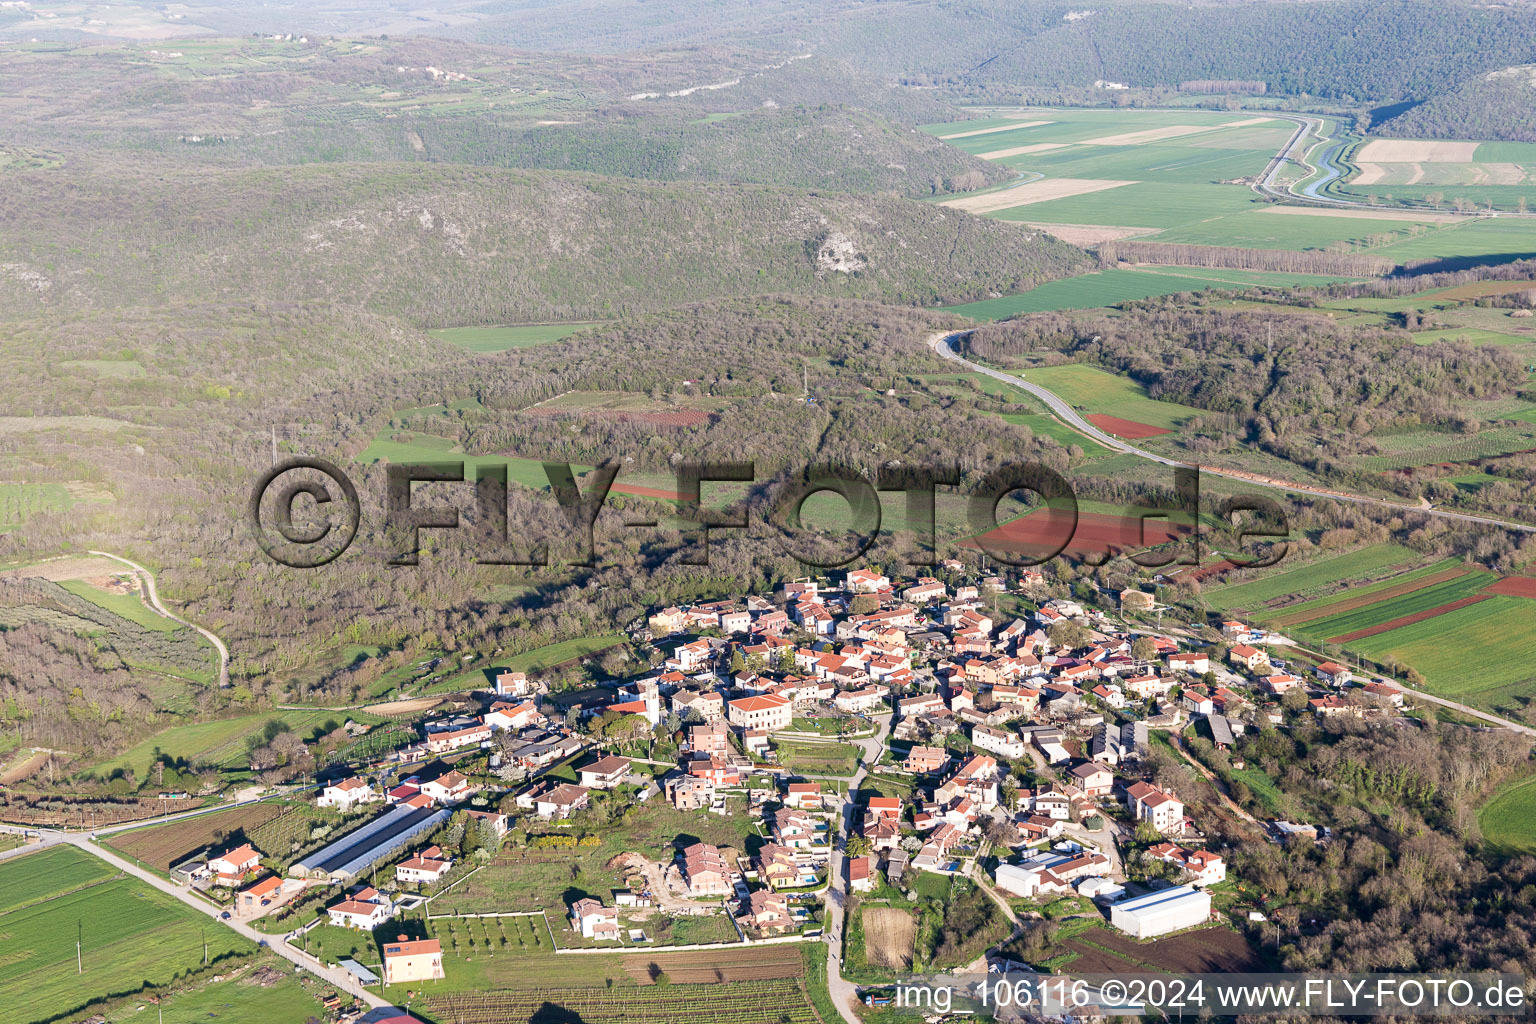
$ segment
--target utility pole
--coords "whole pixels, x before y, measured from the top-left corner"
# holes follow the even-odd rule
[[[82,937],[83,939],[83,919],[77,919],[77,974],[83,974]]]
[[[271,428],[271,461],[273,465],[276,465],[278,458],[275,424]]]

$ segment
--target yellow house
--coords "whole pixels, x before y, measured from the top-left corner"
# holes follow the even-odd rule
[[[391,985],[445,978],[440,942],[436,939],[409,941],[402,934],[399,941],[384,945],[383,956],[384,984]]]

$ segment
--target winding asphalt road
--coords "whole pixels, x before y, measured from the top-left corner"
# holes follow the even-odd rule
[[[941,357],[1004,383],[1020,388],[1040,399],[1057,418],[1111,450],[1132,455],[1167,466],[1189,466],[1206,475],[1220,477],[1280,491],[1374,506],[1400,512],[1410,512],[1456,521],[1496,527],[1528,533],[1536,533],[1536,526],[1484,516],[1426,507],[1340,491],[1274,480],[1250,474],[1201,465],[1193,465],[1137,447],[1096,427],[1081,416],[1071,405],[1049,390],[1024,378],[999,371],[961,356],[954,348],[955,341],[971,332],[938,332],[928,339],[929,346]]]
[[[225,644],[212,632],[170,611],[160,600],[153,574],[147,568],[121,556],[104,551],[90,550],[90,554],[108,558],[129,566],[140,580],[145,601],[159,614],[196,631],[210,641],[216,649],[220,659],[219,684],[221,688],[229,686],[229,653]]]

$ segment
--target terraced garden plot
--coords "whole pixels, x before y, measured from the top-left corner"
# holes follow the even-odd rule
[[[848,744],[805,741],[781,740],[775,744],[780,763],[791,770],[802,773],[837,775],[851,775],[857,766],[858,749]]]
[[[283,814],[285,807],[272,801],[197,816],[161,825],[115,834],[106,841],[113,848],[154,868],[165,871],[188,856],[222,841],[227,837],[241,835],[250,839],[258,827]],[[269,851],[259,846],[264,853]]]
[[[690,835],[717,846],[743,849],[749,836],[757,836],[753,819],[736,806],[730,818],[703,811],[679,811],[655,799],[633,809],[621,826],[611,826],[598,833],[600,845],[564,849],[552,848],[504,849],[493,861],[430,903],[433,915],[535,911],[564,906],[565,892],[573,887],[595,894],[623,886],[629,873],[621,856],[635,852],[650,860],[671,860],[678,835]]]
[[[799,1024],[823,1024],[800,981],[794,980],[697,985],[652,985],[642,989],[627,988],[618,990],[533,988],[524,991],[431,996],[418,1005],[439,1019],[464,1024],[519,1024],[545,1020],[578,1020],[593,1024]]]

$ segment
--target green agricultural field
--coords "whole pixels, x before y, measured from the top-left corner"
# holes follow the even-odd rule
[[[459,327],[432,330],[427,333],[469,351],[483,353],[497,353],[517,348],[524,348],[556,341],[588,328],[596,326],[596,322]]]
[[[1400,242],[1374,250],[1373,254],[1404,262],[1415,259],[1472,257],[1494,254],[1511,258],[1528,258],[1536,255],[1536,222],[1528,219],[1494,218],[1470,218],[1416,238]]]
[[[608,634],[577,638],[548,645],[516,655],[494,659],[488,663],[480,664],[429,686],[424,692],[435,693],[487,688],[490,684],[488,672],[503,670],[537,673],[568,662],[591,655],[623,643],[625,639],[621,634]]]
[[[1472,345],[1507,345],[1530,344],[1536,339],[1515,335],[1480,329],[1456,329],[1452,328],[1413,333],[1413,341],[1417,344],[1429,344],[1441,341],[1457,341]]]
[[[123,618],[153,630],[168,632],[186,628],[180,624],[159,614],[145,604],[137,594],[118,594],[105,591],[83,580],[67,580],[59,582],[61,587]]]
[[[246,978],[213,983],[191,991],[178,991],[162,999],[159,1008],[168,1023],[203,1021],[213,1024],[294,1024],[314,1018],[324,1019],[324,1010],[315,993],[307,990],[301,980],[293,977],[291,965],[274,957],[271,966],[285,975],[284,980],[270,985],[250,984]],[[107,1024],[148,1024],[142,1002],[131,1000],[116,1009],[105,1013]]]
[[[0,967],[0,999],[10,1020],[45,1020],[64,1015],[98,995],[133,991],[145,984],[164,984],[204,962],[205,944],[210,960],[251,952],[255,947],[232,931],[213,923],[173,898],[134,881],[124,879],[105,882],[0,913],[0,932],[6,936]],[[26,857],[16,864],[0,865],[0,886],[10,869],[26,864]],[[81,944],[82,974],[76,971],[77,938]],[[81,862],[94,859],[87,854],[71,851]]]
[[[1150,399],[1141,385],[1128,379],[1082,363],[1036,368],[1021,374],[1025,379],[1043,386],[1055,393],[1075,407],[1094,413],[1104,413],[1156,427],[1173,430],[1190,417],[1205,415],[1204,411],[1176,403]]]
[[[1236,214],[1256,209],[1258,204],[1253,193],[1239,187],[1214,184],[1189,184],[1144,182],[1002,210],[993,215],[996,219],[1045,224],[1083,224],[1163,229],[1194,223],[1225,214]]]
[[[1493,574],[1479,571],[1471,573],[1343,613],[1313,620],[1292,628],[1298,635],[1325,639],[1380,625],[1401,617],[1420,613],[1477,593],[1496,578]],[[1371,637],[1350,645],[1356,647],[1373,644],[1379,637]]]
[[[1505,852],[1527,854],[1536,852],[1536,778],[1528,778],[1502,788],[1478,810],[1478,823],[1486,843]]]
[[[0,863],[0,914],[109,878],[116,873],[105,861],[66,846],[59,846]]]
[[[1376,660],[1392,657],[1424,674],[1428,691],[1488,710],[1518,710],[1517,698],[1536,696],[1536,606],[1529,598],[1495,596],[1487,600],[1395,630],[1354,642],[1349,646]]]
[[[1474,460],[1536,449],[1536,425],[1528,426],[1496,427],[1481,430],[1474,434],[1462,434],[1428,430],[1371,437],[1382,450],[1380,455],[1361,456],[1350,460],[1352,466],[1363,470],[1374,471],[1404,468],[1447,462],[1469,462]]]
[[[652,860],[671,861],[681,836],[743,851],[755,848],[760,838],[754,817],[746,813],[743,800],[732,797],[728,803],[729,815],[721,816],[705,811],[679,811],[659,799],[632,806],[619,821],[593,829],[585,828],[579,815],[568,828],[549,827],[548,831],[578,836],[591,833],[599,843],[572,848],[505,847],[493,861],[430,902],[431,914],[507,912],[530,912],[564,907],[571,890],[602,895],[625,884],[624,871],[608,867],[619,854],[634,852]]]
[[[1287,568],[1283,565],[1261,571],[1258,578],[1246,582],[1206,590],[1205,594],[1212,603],[1224,608],[1254,609],[1273,599],[1301,595],[1341,581],[1380,576],[1383,570],[1411,563],[1419,557],[1415,552],[1395,544],[1380,543],[1333,557],[1325,557],[1294,568]]]
[[[146,739],[121,754],[94,767],[93,773],[104,776],[118,768],[130,768],[142,779],[152,761],[156,747],[167,755],[194,763],[209,763],[222,768],[238,767],[246,751],[244,740],[262,730],[267,722],[276,719],[284,722],[300,735],[333,720],[338,726],[348,718],[364,722],[378,721],[357,711],[299,710],[276,710],[222,720],[173,726]]]
[[[1274,287],[1312,286],[1353,279],[1304,274],[1183,267],[1115,268],[1049,282],[1026,292],[942,308],[948,311],[980,320],[997,320],[1023,313],[1098,307],[1181,292],[1198,292],[1208,290],[1236,290],[1258,285]]]
[[[776,741],[775,746],[780,764],[792,771],[804,774],[821,775],[851,775],[857,767],[859,752],[857,748],[849,744],[808,741],[785,740]]]
[[[1209,281],[1216,285],[1230,285],[1236,287],[1262,286],[1269,287],[1308,287],[1362,280],[1355,278],[1297,273],[1219,268],[1164,266],[1142,266],[1135,269],[1142,273],[1170,275]]]
[[[470,456],[458,451],[456,442],[433,435],[414,434],[411,442],[400,442],[387,439],[397,431],[385,431],[357,456],[358,462],[429,463],[450,461],[464,463],[466,479],[473,479],[477,468],[483,465],[506,466],[509,482],[538,490],[548,490],[549,483],[541,462],[531,459],[496,456]],[[589,471],[591,467],[572,466],[573,473],[580,474]]]
[[[118,359],[114,360],[77,360],[61,362],[59,368],[68,371],[76,371],[103,378],[137,379],[146,376],[147,371],[144,365],[133,359]]]
[[[0,534],[16,528],[35,515],[68,510],[74,503],[74,499],[64,485],[56,483],[0,483]]]
[[[1436,230],[1427,224],[1390,220],[1285,214],[1264,207],[1185,224],[1159,233],[1155,241],[1251,248],[1296,250],[1318,249],[1339,243],[1365,246],[1373,240],[1424,241],[1432,237]]]
[[[1076,446],[1082,449],[1085,457],[1092,458],[1109,454],[1110,450],[1068,426],[1051,416],[1041,413],[1006,413],[1001,415],[1004,420],[1012,424],[1027,427],[1033,434],[1051,437],[1065,447]]]
[[[1278,611],[1288,616],[1309,614],[1319,617],[1329,614],[1329,609],[1340,603],[1394,587],[1427,576],[1450,570],[1459,570],[1467,567],[1457,559],[1444,559],[1439,561],[1385,577],[1375,583],[1351,586],[1347,591],[1307,600],[1297,604],[1290,605]],[[1226,597],[1223,592],[1217,591],[1218,599]]]

